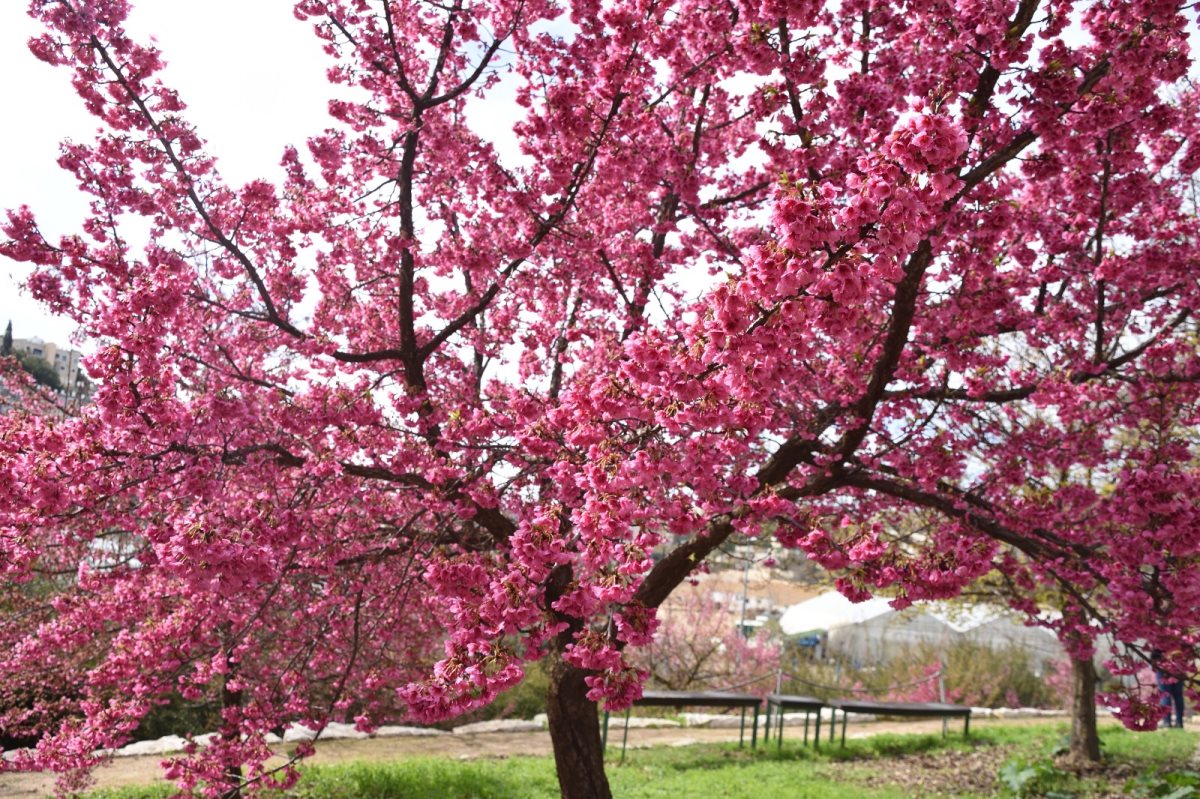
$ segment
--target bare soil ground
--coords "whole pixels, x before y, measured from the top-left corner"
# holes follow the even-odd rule
[[[453,734],[425,737],[393,737],[358,740],[319,741],[310,763],[331,764],[353,761],[381,762],[413,757],[430,757],[466,759],[548,755],[552,750],[547,732],[504,733]],[[896,773],[910,774],[913,788],[921,795],[921,788],[929,789],[942,772],[955,775],[960,782],[971,774],[991,777],[997,772],[991,763],[964,764],[963,753],[933,753],[896,760],[910,761],[904,769],[888,770],[889,781],[897,782]],[[698,743],[737,742],[738,729],[671,728],[667,729],[629,729],[628,744],[630,748],[653,746],[680,746]],[[94,788],[112,788],[153,783],[161,779],[160,763],[164,755],[117,758],[96,771]],[[42,773],[27,774],[0,774],[0,797],[43,798],[52,794],[53,775]],[[938,733],[943,729],[940,719],[852,723],[848,730],[847,739],[885,733]],[[1044,718],[1002,720],[980,719],[972,721],[972,728],[1046,723]],[[609,756],[615,758],[619,755],[622,731],[619,721],[615,718],[610,729]],[[799,727],[788,727],[785,732],[785,740],[795,740],[803,733]],[[961,724],[951,721],[949,727],[951,735],[961,734]],[[970,755],[987,759],[986,750],[978,750]],[[285,744],[275,748],[282,753],[292,747]]]
[[[1010,755],[1011,747],[999,746],[987,746],[964,751],[940,751],[893,757],[889,759],[886,770],[874,778],[866,780],[866,784],[874,787],[895,786],[906,788],[913,797],[957,797],[968,792],[985,794],[997,789],[998,771]]]
[[[967,793],[988,794],[1001,792],[999,772],[1016,747],[1001,745],[975,748],[965,751],[937,751],[889,757],[886,770],[862,780],[865,785],[876,787],[899,787],[907,789],[913,797],[952,799]],[[1062,758],[1055,758],[1055,766],[1079,776],[1103,777],[1109,784],[1108,790],[1093,788],[1089,799],[1126,799],[1129,795],[1124,786],[1127,780],[1138,775],[1137,768],[1129,763],[1106,761],[1100,764],[1073,763]],[[1191,758],[1190,769],[1200,768],[1200,748]]]

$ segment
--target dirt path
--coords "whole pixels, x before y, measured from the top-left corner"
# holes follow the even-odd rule
[[[413,757],[434,757],[454,759],[492,758],[528,755],[548,755],[551,751],[549,736],[547,732],[462,734],[422,737],[391,737],[360,740],[323,741],[318,743],[316,755],[307,762],[329,764],[353,761],[381,762]],[[738,729],[672,728],[668,729],[629,729],[628,747],[677,746],[702,743],[738,741]],[[160,763],[165,756],[156,755],[115,759],[95,772],[95,788],[112,788],[153,783],[161,779]],[[0,774],[0,796],[27,799],[52,795],[53,776],[42,773],[29,774]],[[847,735],[848,739],[884,733],[937,733],[943,729],[940,720],[911,721],[851,723]],[[971,729],[1000,725],[1044,724],[1052,718],[1003,719],[973,719]],[[614,718],[609,741],[610,758],[619,756],[622,728]],[[802,733],[801,728],[790,727],[785,730],[785,740],[793,740]],[[950,722],[951,735],[961,733],[961,724]],[[281,751],[290,746],[284,745],[276,748]]]

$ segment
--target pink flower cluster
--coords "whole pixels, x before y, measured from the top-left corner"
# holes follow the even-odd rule
[[[54,768],[71,791],[98,760],[171,702],[219,707],[212,741],[168,763],[173,780],[217,794],[295,780],[267,766],[266,734],[285,725],[442,719],[484,705],[520,680],[531,661],[550,659],[556,720],[591,701],[626,707],[664,659],[641,656],[681,637],[668,620],[667,601],[731,545],[768,536],[830,570],[847,597],[889,593],[895,605],[955,595],[983,577],[1078,656],[1090,656],[1100,635],[1116,641],[1114,669],[1131,673],[1156,648],[1192,687],[1200,597],[1195,316],[1200,228],[1190,196],[1200,137],[1199,93],[1187,81],[1195,8],[1161,2],[881,4],[864,0],[738,3],[510,0],[433,4],[301,0],[293,9],[322,42],[334,95],[326,130],[299,131],[274,177],[230,185],[179,95],[165,83],[163,55],[127,32],[125,0],[34,3],[33,55],[64,70],[100,129],[93,139],[65,144],[59,161],[91,204],[79,231],[52,241],[25,206],[6,213],[0,255],[29,265],[31,294],[79,324],[97,394],[78,414],[0,361],[0,605],[0,727],[37,743],[0,768]],[[515,140],[479,124],[479,101],[516,96]],[[564,747],[596,745],[594,724],[573,717]],[[1120,706],[1132,725],[1151,717],[1133,697]]]

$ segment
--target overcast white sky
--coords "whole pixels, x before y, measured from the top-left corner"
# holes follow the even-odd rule
[[[323,71],[328,63],[308,25],[294,19],[290,2],[234,0],[137,0],[128,29],[141,40],[153,33],[168,62],[164,80],[179,90],[189,107],[188,114],[218,156],[221,171],[232,184],[275,172],[285,143],[303,144],[304,137],[325,128],[328,91]],[[20,0],[0,1],[0,71],[9,77],[5,86],[5,122],[0,128],[0,212],[28,203],[49,236],[76,231],[87,207],[71,178],[56,165],[59,143],[63,138],[88,139],[97,127],[70,86],[70,72],[41,63],[28,52],[26,43],[38,28],[24,13],[27,3]],[[65,345],[74,330],[70,321],[52,316],[18,288],[27,273],[22,265],[0,258],[0,329],[11,318],[16,338],[36,336]]]
[[[128,27],[139,41],[154,37],[168,64],[163,77],[188,103],[187,118],[197,125],[226,180],[235,186],[255,177],[277,177],[279,159],[285,144],[303,146],[305,138],[327,127],[326,105],[331,91],[323,73],[329,62],[307,24],[294,19],[290,0],[135,0]],[[64,138],[89,139],[97,128],[70,85],[70,71],[45,65],[30,54],[25,43],[39,28],[25,15],[26,0],[0,0],[0,69],[9,77],[4,90],[4,124],[0,126],[0,212],[28,203],[51,238],[77,230],[86,212],[85,199],[56,163],[59,144]],[[68,320],[53,317],[19,288],[28,271],[22,265],[0,258],[0,329],[11,318],[17,338],[36,336],[65,345],[74,328]],[[475,131],[493,141],[508,162],[520,159],[510,126],[519,112],[511,98],[510,84],[467,110]]]
[[[154,38],[168,65],[162,76],[188,103],[187,118],[198,127],[226,180],[236,186],[256,177],[279,177],[278,163],[286,144],[304,145],[305,138],[328,127],[327,104],[332,92],[324,73],[330,62],[308,24],[294,19],[291,0],[135,0],[127,29],[141,42]],[[77,231],[88,207],[71,178],[56,165],[59,143],[65,138],[90,139],[98,125],[86,112],[70,84],[70,71],[45,65],[30,54],[26,43],[39,29],[26,15],[24,0],[0,0],[0,74],[12,76],[5,89],[6,124],[0,127],[0,213],[25,203],[33,209],[44,231],[51,238]],[[69,320],[53,317],[20,288],[28,272],[22,265],[0,258],[0,328],[11,318],[16,338],[37,336],[65,345],[75,328]],[[520,112],[512,99],[513,86],[506,82],[485,101],[470,103],[467,116],[476,132],[493,141],[507,162],[521,159],[511,128]]]

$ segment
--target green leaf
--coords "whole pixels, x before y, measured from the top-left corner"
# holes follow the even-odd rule
[[[1162,799],[1185,799],[1185,797],[1192,797],[1196,795],[1196,789],[1189,785],[1185,785],[1162,797]]]

